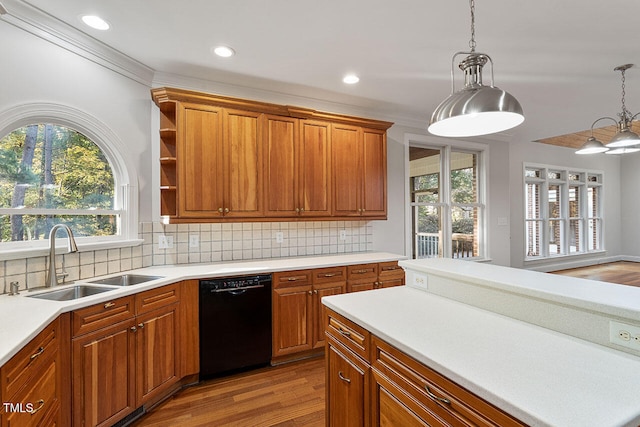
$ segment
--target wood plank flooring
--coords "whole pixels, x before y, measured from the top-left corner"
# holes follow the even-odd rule
[[[273,367],[268,367],[228,377],[206,381],[178,392],[135,423],[132,427],[220,427],[224,426],[245,427],[266,427],[270,426],[293,427],[325,427],[325,370],[324,357]]]
[[[640,263],[634,262],[620,261],[622,262],[616,262],[597,265],[586,267],[555,271],[551,273],[557,274],[588,279],[597,280],[620,284],[640,287]]]

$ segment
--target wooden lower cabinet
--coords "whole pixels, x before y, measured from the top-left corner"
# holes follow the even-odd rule
[[[518,420],[375,336],[337,313],[327,309],[327,317],[325,321],[327,338],[326,350],[327,378],[327,426],[347,425],[420,427],[425,426],[488,426],[513,427],[526,425]]]
[[[130,413],[136,408],[135,388],[136,384],[135,333],[135,319],[131,319],[86,335],[72,339],[73,401],[73,426],[109,426]]]
[[[331,267],[331,268],[273,273],[272,321],[273,325],[272,335],[273,339],[272,348],[272,355],[274,359],[283,356],[301,353],[324,348],[324,327],[325,309],[321,302],[322,297],[344,293],[346,289],[346,271],[344,267]]]
[[[69,373],[69,314],[63,314],[50,324],[4,365],[0,370],[0,394],[3,405],[0,409],[0,426],[5,427],[50,426],[69,424],[70,390],[68,379]]]
[[[384,288],[396,286],[401,286],[405,284],[405,277],[404,270],[399,266],[397,261],[390,261],[386,262],[352,265],[347,267],[347,288],[348,292],[354,292]]]
[[[326,347],[326,377],[327,399],[327,425],[338,427],[358,427],[368,425],[369,412],[369,365],[329,336]]]
[[[131,296],[74,311],[74,322],[87,325],[89,317],[96,326],[107,322],[110,317],[122,318],[124,312],[128,313],[128,319],[110,326],[102,327],[72,338],[73,426],[109,426],[149,402],[153,403],[168,394],[181,378],[180,351],[179,295],[180,283],[154,289]],[[136,312],[128,309],[137,306]]]

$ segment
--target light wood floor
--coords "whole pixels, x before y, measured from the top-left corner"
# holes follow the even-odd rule
[[[325,372],[324,357],[274,367],[270,367],[228,377],[206,381],[178,392],[135,423],[132,427],[220,427],[224,426],[245,427],[275,426],[290,427],[325,427]]]
[[[620,284],[640,287],[640,263],[623,261],[621,262],[615,262],[586,267],[571,269],[554,271],[553,273],[562,275],[603,281]]]

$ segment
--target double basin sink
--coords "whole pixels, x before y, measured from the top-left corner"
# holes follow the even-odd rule
[[[62,289],[45,292],[33,295],[28,295],[28,297],[58,301],[66,301],[73,300],[113,290],[116,287],[136,285],[150,281],[163,278],[163,276],[155,276],[131,274],[123,274],[121,275],[109,277],[88,282],[90,284],[81,284]],[[112,287],[94,286],[96,285],[108,285]]]

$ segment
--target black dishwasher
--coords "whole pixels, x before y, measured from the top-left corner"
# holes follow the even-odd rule
[[[200,280],[199,293],[200,366],[200,378],[203,379],[227,374],[269,364],[271,356],[271,275],[253,275],[248,276],[204,280]]]

